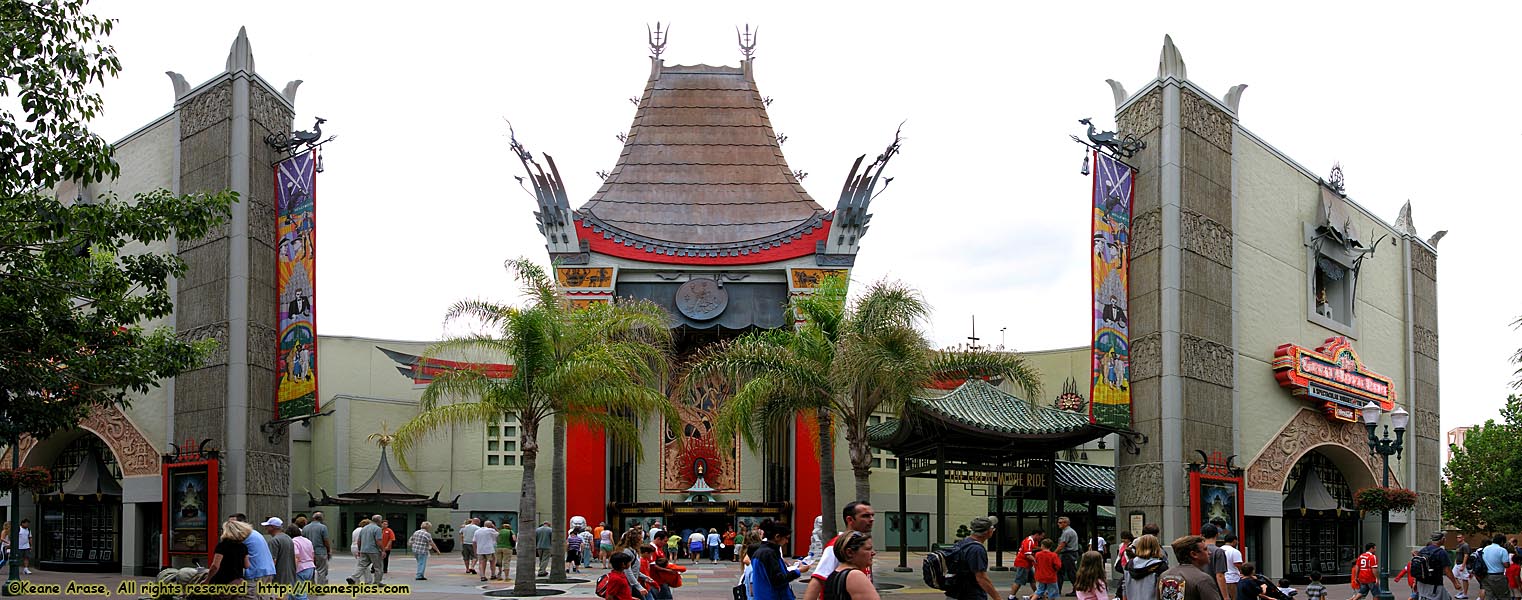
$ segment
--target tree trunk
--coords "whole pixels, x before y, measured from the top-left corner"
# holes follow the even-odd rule
[[[836,535],[837,529],[835,476],[831,418],[827,409],[819,409],[816,414],[818,429],[818,446],[820,470],[822,531],[821,540],[828,540]],[[802,518],[808,518],[807,514]]]
[[[568,522],[566,513],[567,491],[566,487],[567,435],[567,424],[563,415],[557,412],[552,419],[553,437],[552,464],[552,503],[551,514],[552,540],[549,583],[564,583],[566,579],[566,543]]]
[[[847,434],[848,450],[853,473],[855,488],[855,496],[852,500],[857,501],[870,502],[870,470],[871,450],[864,430],[858,431],[856,425],[848,426]]]
[[[537,590],[535,576],[535,561],[533,523],[537,508],[537,487],[535,482],[538,449],[537,438],[537,423],[520,419],[523,425],[521,437],[521,452],[523,475],[519,508],[519,524],[515,546],[517,552],[516,565],[517,578],[514,582],[513,591],[515,595],[535,595]]]

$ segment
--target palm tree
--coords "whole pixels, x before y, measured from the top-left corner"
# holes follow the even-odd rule
[[[424,359],[446,358],[479,364],[511,361],[515,368],[510,378],[492,377],[485,368],[450,370],[436,375],[422,394],[419,413],[396,430],[394,446],[405,468],[405,452],[450,425],[486,423],[513,414],[520,425],[520,447],[523,473],[519,510],[521,531],[528,533],[537,514],[536,468],[539,453],[538,428],[548,418],[557,428],[551,476],[562,485],[552,486],[552,524],[557,534],[554,552],[564,557],[564,427],[567,421],[602,429],[610,438],[639,447],[638,425],[618,413],[674,415],[665,396],[656,389],[664,379],[670,338],[669,318],[661,308],[648,302],[619,301],[574,308],[560,297],[545,270],[525,258],[507,262],[528,299],[524,306],[510,306],[477,300],[459,301],[450,308],[445,320],[472,319],[487,332],[455,337],[433,344],[424,353]],[[532,594],[536,591],[534,552],[519,552],[517,562],[518,577],[513,588],[515,594]],[[555,560],[560,578],[564,580],[564,562]]]
[[[949,377],[1003,377],[1030,394],[1040,393],[1039,373],[1014,354],[970,348],[936,351],[920,329],[931,309],[918,292],[902,283],[881,281],[870,286],[862,296],[847,304],[844,278],[829,278],[812,295],[794,299],[793,308],[803,321],[796,329],[754,333],[709,349],[691,367],[688,379],[720,374],[739,382],[737,393],[720,409],[716,424],[720,437],[737,430],[752,447],[760,435],[785,425],[791,414],[813,411],[819,424],[822,514],[834,515],[834,491],[832,436],[837,426],[844,430],[853,474],[856,499],[870,500],[870,450],[866,433],[869,417],[878,412],[899,413],[905,400],[931,382]],[[833,535],[835,524],[832,516],[825,523],[826,534]]]

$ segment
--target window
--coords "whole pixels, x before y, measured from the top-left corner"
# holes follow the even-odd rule
[[[518,445],[519,441],[519,425],[515,415],[504,415],[502,419],[494,420],[486,425],[485,446],[484,451],[485,465],[489,467],[515,467],[519,465],[520,453]]]
[[[871,469],[880,469],[884,468],[892,470],[897,470],[898,466],[898,462],[894,455],[884,450],[873,447],[870,462]],[[870,415],[868,418],[868,427],[880,424],[886,418],[881,415]]]
[[[1355,272],[1327,255],[1318,253],[1314,258],[1311,284],[1313,305],[1312,309],[1314,314],[1342,325],[1350,327],[1353,323],[1353,293],[1356,276]]]
[[[1363,261],[1374,256],[1378,248],[1388,236],[1384,235],[1371,239],[1360,231],[1354,219],[1357,213],[1337,191],[1323,186],[1317,221],[1305,224],[1306,278],[1305,294],[1308,320],[1345,336],[1357,338],[1356,297],[1359,274]]]

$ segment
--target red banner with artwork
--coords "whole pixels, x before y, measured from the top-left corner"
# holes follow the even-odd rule
[[[1090,420],[1103,425],[1128,429],[1131,425],[1131,401],[1129,381],[1129,292],[1130,230],[1133,186],[1133,172],[1131,167],[1105,154],[1096,151],[1091,202],[1092,236],[1091,264],[1092,318],[1093,334],[1091,352]]]
[[[275,164],[277,244],[276,266],[278,330],[276,359],[277,393],[275,410],[277,419],[310,415],[318,413],[317,340],[315,332],[315,181],[316,150],[295,155]]]

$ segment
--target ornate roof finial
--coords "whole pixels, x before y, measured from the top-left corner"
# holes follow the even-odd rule
[[[745,60],[751,60],[754,53],[759,31],[759,26],[753,33],[747,23],[743,35],[737,26],[736,31],[740,49]]]
[[[649,46],[654,58],[659,59],[665,48],[669,31],[669,25],[663,32],[661,23],[659,21],[652,32],[647,24],[647,33]]]
[[[1160,55],[1157,79],[1162,80],[1172,78],[1183,81],[1187,79],[1187,69],[1179,51],[1171,40],[1171,36],[1165,34],[1164,44]]]
[[[383,421],[379,432],[370,434],[366,439],[377,443],[379,447],[384,448],[391,444],[394,440],[396,436],[389,432],[387,423]]]
[[[1345,177],[1340,162],[1334,162],[1328,177],[1327,185],[1340,194],[1345,195]]]
[[[241,27],[230,49],[225,68],[226,72],[233,73],[240,71],[255,73],[254,61],[249,41],[246,32],[246,27]]]

